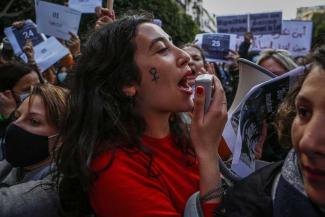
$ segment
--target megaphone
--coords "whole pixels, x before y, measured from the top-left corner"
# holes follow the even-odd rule
[[[276,75],[262,67],[252,62],[242,58],[241,57],[238,61],[239,69],[239,80],[236,93],[233,101],[228,111],[230,113],[231,113],[235,110],[242,100],[245,95],[250,89],[256,85],[269,80],[275,77],[276,77]]]

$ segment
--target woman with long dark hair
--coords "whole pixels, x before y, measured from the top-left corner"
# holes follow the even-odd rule
[[[191,99],[192,89],[187,82],[187,78],[191,73],[188,54],[174,46],[169,36],[147,16],[137,15],[126,17],[102,27],[89,38],[74,77],[66,119],[61,130],[60,139],[63,143],[57,159],[59,174],[59,191],[63,215],[68,216],[82,216],[89,211],[89,203],[97,216],[183,216],[186,200],[196,191],[200,191],[203,212],[208,216],[212,215],[211,210],[216,207],[220,200],[221,188],[217,154],[218,146],[227,117],[226,100],[219,80],[214,76],[214,94],[212,103],[208,112],[204,115],[204,88],[199,86],[195,89],[196,95],[193,103]],[[194,105],[192,124],[188,126],[181,121],[178,112],[192,111]]]

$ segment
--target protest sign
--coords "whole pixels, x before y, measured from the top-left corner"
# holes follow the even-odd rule
[[[281,32],[282,16],[282,12],[272,12],[268,13],[263,13],[249,14],[233,16],[218,16],[216,21],[217,25],[217,33],[224,33],[242,35],[246,32],[251,32],[254,34],[273,34]]]
[[[263,123],[266,117],[277,111],[279,105],[283,100],[287,93],[295,87],[299,78],[305,71],[305,67],[300,67],[281,76],[270,79],[262,83],[255,85],[244,97],[236,109],[228,114],[228,120],[223,135],[226,142],[232,151],[233,155],[232,164],[232,168],[239,176],[244,177],[248,175],[255,170],[255,147],[261,138],[263,127]],[[249,76],[244,72],[240,72],[240,75]],[[261,71],[261,73],[265,73],[265,71]]]
[[[26,20],[24,23],[23,27],[18,29],[12,26],[11,27],[7,27],[4,31],[9,41],[13,48],[14,52],[16,56],[20,56],[23,52],[23,47],[25,46],[26,42],[28,39],[32,41],[33,46],[37,45],[46,39],[45,35],[39,33],[34,22],[30,20]]]
[[[102,7],[102,0],[69,0],[68,4],[70,8],[72,8],[79,11],[83,13],[95,13],[95,8],[98,6]]]
[[[200,34],[196,35],[195,40],[197,45],[203,49],[204,55],[206,57],[207,61],[213,62],[217,61],[221,61],[222,62],[227,61],[226,56],[228,55],[229,51],[229,50],[233,50],[235,49],[236,39],[236,35],[232,34],[209,33],[208,33],[202,33],[204,34]]]
[[[247,33],[248,25],[248,15],[240,15],[236,16],[218,16],[217,19],[217,27],[218,33],[223,33],[232,34],[243,35],[246,31]]]
[[[42,1],[39,1],[36,11],[37,19],[37,23],[39,31],[47,35],[55,36],[56,37],[67,40],[70,38],[69,32],[73,33],[78,34],[79,25],[81,16],[81,12],[71,8],[60,5]]]
[[[276,34],[270,35],[272,34],[262,35],[254,35],[254,39],[251,46],[251,50],[261,50],[269,48],[276,49],[284,49],[290,52],[291,56],[302,56],[306,55],[310,50],[311,46],[313,23],[310,21],[283,20],[282,23],[282,30],[281,34]],[[242,36],[237,36],[236,47],[239,47],[240,43],[244,40]]]
[[[267,13],[249,14],[249,28],[248,30],[254,34],[272,34],[281,33],[282,17],[282,12],[274,12],[270,13]]]
[[[41,72],[45,71],[47,69],[55,63],[65,56],[69,54],[69,50],[65,47],[54,37],[51,37],[34,47],[34,51],[35,61],[37,64]],[[28,60],[24,58],[26,63],[27,61]]]

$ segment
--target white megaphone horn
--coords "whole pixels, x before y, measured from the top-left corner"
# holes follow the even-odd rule
[[[236,93],[233,101],[228,111],[228,113],[233,113],[233,112],[237,107],[239,105],[243,98],[250,89],[256,85],[269,80],[277,76],[274,74],[262,67],[252,62],[242,58],[241,57],[238,61],[239,67],[239,79]]]

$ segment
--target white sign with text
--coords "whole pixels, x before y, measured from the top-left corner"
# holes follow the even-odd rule
[[[63,39],[68,40],[70,37],[69,31],[78,35],[78,31],[81,17],[81,12],[71,8],[60,5],[42,1],[39,1],[38,5],[36,9],[37,20],[37,24],[39,31],[47,35],[54,36]]]
[[[261,50],[269,48],[276,49],[284,49],[289,51],[292,56],[303,56],[307,54],[310,50],[311,46],[312,35],[312,31],[313,25],[311,21],[298,21],[294,20],[292,21],[288,20],[284,20],[282,23],[282,30],[281,34],[276,34],[270,35],[272,34],[262,35],[254,35],[254,40],[251,46],[251,50]],[[243,36],[237,36],[237,48],[243,40]]]
[[[50,37],[50,38],[34,47],[35,56],[35,60],[41,72],[45,71],[47,69],[65,56],[69,54],[69,50],[65,47],[54,37]]]
[[[23,52],[23,48],[25,45],[27,40],[31,40],[34,47],[46,39],[45,35],[39,33],[35,24],[32,20],[29,19],[24,22],[24,25],[20,28],[16,28],[12,26],[4,29],[4,32],[10,43],[13,48],[14,52],[16,56],[20,56]]]
[[[102,7],[102,0],[69,0],[69,4],[68,2],[69,7],[79,11],[83,13],[95,13],[95,8],[98,6]]]
[[[207,60],[211,62],[220,61],[222,62],[227,60],[226,56],[229,54],[229,50],[235,50],[236,42],[236,35],[232,34],[212,33],[202,33],[204,34],[200,34],[196,35],[195,40],[197,45],[202,48],[202,49]]]

